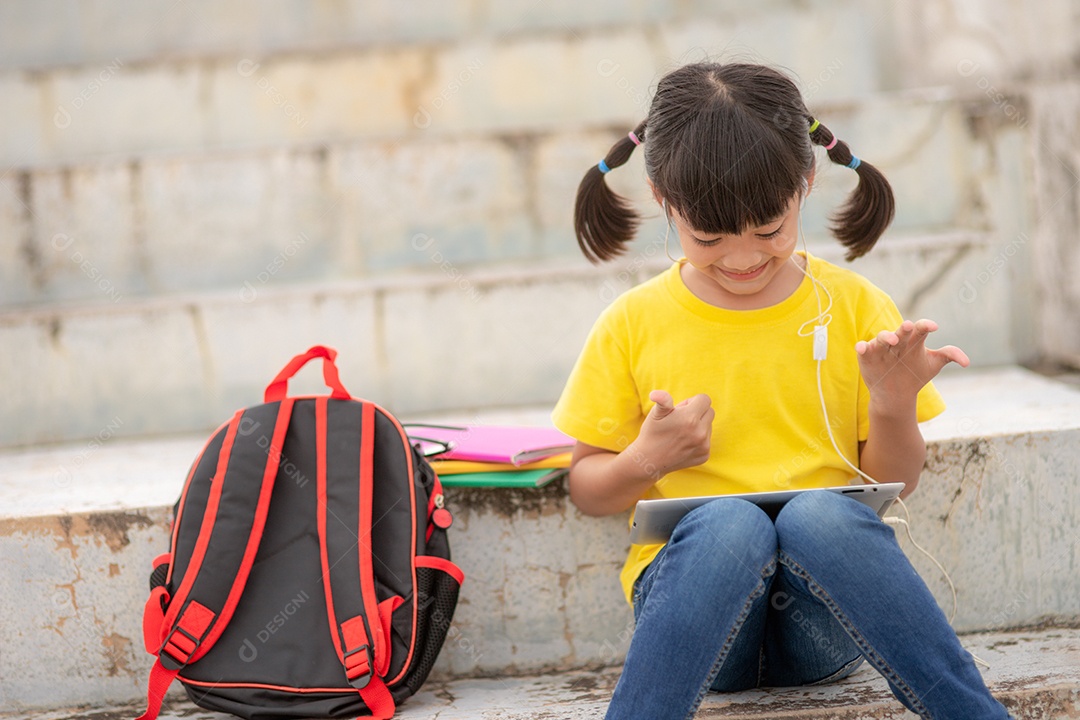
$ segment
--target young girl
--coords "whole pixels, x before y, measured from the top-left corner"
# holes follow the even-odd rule
[[[938,327],[931,320],[905,321],[888,295],[852,271],[796,251],[801,204],[814,183],[816,145],[823,146],[832,162],[856,171],[859,185],[834,219],[833,232],[854,259],[870,250],[893,218],[894,202],[889,182],[808,112],[794,83],[769,67],[704,63],[682,67],[661,79],[646,119],[585,176],[578,191],[575,222],[579,245],[594,263],[619,255],[638,225],[634,208],[607,187],[604,176],[641,147],[652,193],[675,228],[685,257],[655,278],[621,295],[598,319],[553,414],[555,425],[577,439],[569,481],[571,500],[586,514],[601,516],[625,511],[642,499],[844,485],[854,476],[848,460],[878,482],[902,482],[911,493],[923,466],[926,448],[917,424],[942,412],[944,403],[930,381],[948,363],[969,364],[959,348],[927,349],[925,340]],[[636,629],[607,718],[691,718],[706,692],[827,683],[850,674],[865,659],[883,675],[904,706],[925,718],[1006,718],[938,606],[894,539],[894,532],[863,504],[833,493],[805,493],[786,504],[775,520],[744,499],[720,498],[684,515],[666,545],[633,545],[620,579],[636,617]]]

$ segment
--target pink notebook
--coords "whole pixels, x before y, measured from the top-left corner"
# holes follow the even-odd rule
[[[420,443],[422,452],[433,454],[440,459],[450,459],[506,463],[518,466],[572,450],[575,444],[573,439],[554,428],[544,427],[485,425],[453,426],[408,424],[404,427],[412,441]],[[439,442],[449,446],[449,451],[440,452]]]

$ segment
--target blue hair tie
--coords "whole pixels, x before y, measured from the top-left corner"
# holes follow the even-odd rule
[[[602,174],[606,174],[606,173],[610,172],[611,168],[610,168],[603,159],[598,163],[598,167]]]
[[[847,165],[848,168],[855,170],[861,165],[861,161],[858,157],[852,156],[851,161]]]

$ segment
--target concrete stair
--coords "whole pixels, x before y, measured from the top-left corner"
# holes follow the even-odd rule
[[[112,439],[0,453],[0,495],[9,499],[0,513],[0,563],[6,579],[0,587],[0,632],[6,639],[0,658],[0,707],[32,715],[50,708],[130,702],[140,697],[151,660],[141,650],[140,618],[150,560],[165,548],[172,503],[204,436],[152,440]],[[1014,647],[996,636],[1012,628],[1076,623],[1080,585],[1080,500],[1075,480],[1080,442],[1080,390],[1015,367],[951,373],[938,381],[950,409],[923,427],[930,446],[926,474],[909,503],[915,537],[949,569],[960,597],[954,625],[960,632],[990,632],[971,641],[1000,649]],[[424,702],[443,702],[452,717],[479,717],[485,702],[471,699],[506,688],[502,701],[570,708],[568,716],[598,708],[617,670],[574,676],[574,670],[619,666],[634,625],[615,581],[626,547],[626,517],[583,518],[569,503],[561,484],[539,490],[454,489],[447,496],[456,518],[452,537],[455,557],[467,574],[459,608]],[[992,664],[1019,675],[1001,675],[1001,689],[1037,703],[1075,702],[1080,683],[1077,673],[1030,671],[1010,654],[991,658],[975,650]],[[1076,631],[1024,631],[1023,649],[1047,646],[1048,667],[1075,668]],[[864,697],[873,717],[901,717],[869,676],[835,695],[837,707]],[[952,601],[939,571],[901,541],[947,613]],[[542,422],[545,409],[489,411],[479,418],[495,422]],[[781,712],[772,692],[747,695],[739,712]],[[788,699],[832,697],[829,690],[784,692]],[[505,679],[550,673],[533,681]],[[834,717],[856,717],[846,709]]]
[[[0,86],[6,98],[0,132],[0,382],[0,719],[131,717],[149,670],[139,623],[150,559],[166,547],[171,508],[183,475],[209,430],[238,407],[252,404],[286,359],[315,343],[336,346],[345,386],[406,416],[544,420],[595,317],[618,293],[665,266],[662,222],[652,216],[625,258],[597,270],[578,257],[568,218],[579,175],[643,116],[645,98],[663,69],[705,54],[740,55],[795,69],[814,112],[893,181],[900,210],[888,237],[854,268],[893,295],[905,316],[938,320],[937,342],[963,346],[976,368],[940,378],[950,410],[923,428],[931,447],[922,486],[909,502],[915,537],[949,568],[960,596],[954,624],[975,652],[993,663],[986,680],[1020,718],[1078,717],[1080,557],[1080,392],[1014,366],[1075,353],[1076,257],[1063,240],[1074,232],[1079,94],[1071,78],[1080,16],[1064,2],[1034,12],[1017,0],[946,10],[877,1],[831,0],[827,13],[796,0],[765,3],[575,2],[280,2],[256,23],[239,5],[199,0],[132,7],[110,0],[74,10],[16,0],[0,6]],[[538,491],[455,490],[454,552],[468,575],[455,623],[432,680],[401,717],[504,718],[600,717],[633,628],[615,579],[625,548],[625,517],[584,519],[558,484]],[[833,686],[710,697],[700,714],[750,718],[905,717],[872,670]],[[803,214],[811,252],[838,262],[839,247],[825,240],[826,215],[851,189],[852,173],[824,163]],[[617,190],[648,208],[640,154],[609,179]],[[912,549],[912,559],[947,612],[953,603],[938,569]],[[216,718],[178,700],[165,717]],[[319,393],[318,373],[304,371],[292,389]]]
[[[502,262],[530,265],[539,260],[578,258],[579,252],[569,227],[576,186],[583,172],[639,117],[607,102],[604,114],[575,118],[573,128],[545,123],[521,126],[519,117],[499,117],[493,125],[469,128],[458,124],[423,133],[324,134],[302,140],[281,134],[263,138],[249,126],[232,130],[246,145],[193,143],[162,154],[134,142],[102,156],[70,150],[58,157],[12,158],[0,173],[0,234],[12,240],[0,246],[0,306],[25,308],[63,302],[110,305],[127,300],[203,290],[224,290],[247,302],[263,290],[301,282],[367,278],[434,269],[447,263],[466,276],[476,267]],[[936,89],[869,93],[859,98],[819,98],[813,107],[849,144],[888,175],[898,198],[892,235],[931,235],[956,228],[982,232],[999,251],[1031,228],[1008,200],[1029,191],[1016,169],[1027,153],[1021,127],[994,121],[993,107],[972,101],[960,91]],[[855,185],[851,172],[822,161],[803,215],[809,239],[826,238],[826,217]],[[639,153],[609,181],[654,215]],[[174,103],[182,91],[165,79],[136,72],[123,92],[151,95],[166,91]],[[344,70],[335,65],[292,70],[298,80],[341,85],[331,76]],[[243,86],[220,91],[228,99],[259,92],[230,66],[221,70]],[[655,216],[642,232],[637,251],[650,246],[663,229]],[[259,113],[247,107],[225,111],[228,122],[248,122]],[[379,99],[358,81],[366,106],[379,107]],[[84,141],[96,151],[102,146],[99,132]],[[4,141],[0,126],[0,151],[28,145]],[[1026,268],[1009,253],[1011,275]],[[333,113],[333,117],[360,121],[358,114]],[[332,94],[331,88],[319,87],[308,94]]]
[[[620,672],[618,667],[537,676],[464,679],[428,682],[418,694],[404,703],[395,717],[405,720],[537,720],[602,718]],[[1080,686],[1076,669],[1080,664],[1080,629],[1047,628],[1003,633],[983,633],[962,636],[965,647],[991,664],[983,674],[988,686],[1018,720],[1060,720],[1080,717]],[[866,665],[839,683],[821,687],[765,689],[745,692],[707,695],[696,718],[722,717],[737,720],[908,720],[916,717],[893,698],[884,679]],[[130,720],[144,709],[139,702],[100,708],[64,709],[32,713],[0,713],[1,720]],[[171,696],[159,718],[163,720],[227,720],[233,716],[200,709],[186,697]]]
[[[623,259],[603,268],[591,268],[582,261],[537,260],[526,268],[503,266],[470,269],[447,262],[426,272],[369,279],[259,287],[248,297],[244,287],[127,299],[117,303],[64,303],[0,311],[0,377],[26,379],[8,384],[0,411],[0,447],[203,431],[211,429],[238,406],[250,405],[285,361],[315,343],[338,347],[343,381],[353,393],[380,402],[400,414],[553,403],[597,314],[618,294],[666,265],[661,234]],[[934,341],[959,345],[981,366],[1011,364],[1023,359],[1032,324],[1015,319],[1031,298],[1002,275],[988,276],[985,269],[1002,251],[992,234],[953,231],[888,237],[875,252],[852,266],[891,294],[907,318],[932,317],[942,326]],[[810,244],[812,252],[841,264],[839,245]],[[1021,246],[1012,260],[1018,270],[1030,248]],[[316,392],[322,385],[302,379],[299,386]]]
[[[337,346],[349,387],[402,413],[553,403],[594,318],[614,296],[666,264],[663,224],[655,212],[624,259],[594,269],[581,259],[568,225],[575,187],[581,175],[642,112],[619,83],[646,88],[654,69],[645,32],[601,44],[593,40],[494,44],[484,73],[541,67],[543,52],[584,43],[593,70],[602,45],[618,68],[589,103],[558,122],[550,113],[530,123],[515,107],[492,107],[492,77],[479,72],[444,109],[450,114],[424,131],[387,129],[327,104],[342,72],[355,74],[357,88],[389,58],[268,61],[252,79],[221,63],[123,66],[52,144],[19,142],[18,127],[0,148],[29,148],[0,179],[0,252],[0,377],[26,379],[8,384],[0,414],[0,447],[205,431],[258,392],[258,384],[297,351],[317,342]],[[930,316],[941,324],[940,340],[963,346],[981,367],[1022,363],[1036,356],[1035,295],[1028,286],[1038,242],[1017,199],[1031,193],[1025,130],[964,88],[881,90],[847,64],[813,97],[814,110],[892,179],[900,208],[891,231],[872,254],[851,266],[890,293],[908,317]],[[114,121],[113,92],[170,107],[205,80],[211,101],[197,121],[223,132],[175,132],[169,124],[102,144],[94,128]],[[307,83],[310,113],[359,125],[340,129],[314,121],[298,136],[276,125],[282,109],[264,106],[255,79],[282,74]],[[852,188],[852,172],[823,163],[803,215],[811,251],[838,260],[841,248],[826,238],[826,216]],[[80,81],[67,68],[18,79],[20,102],[45,107],[39,95],[51,80],[75,94]],[[610,177],[614,187],[649,210],[641,156]],[[405,54],[435,53],[436,77],[469,63],[469,48],[426,48]],[[677,44],[697,37],[691,28],[668,27],[663,42]],[[384,83],[408,86],[411,64],[403,61]],[[485,381],[507,367],[518,369],[512,379],[495,387]],[[480,107],[482,118],[453,116],[455,109]],[[10,51],[24,58],[30,49],[16,42]],[[769,24],[757,13],[743,22]]]

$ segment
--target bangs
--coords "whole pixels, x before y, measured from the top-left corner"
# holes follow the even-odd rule
[[[710,234],[736,234],[770,223],[785,213],[794,194],[800,189],[806,168],[800,168],[780,127],[757,119],[735,103],[721,102],[712,108],[695,113],[681,129],[671,148],[672,153],[655,182],[671,205],[693,229]]]

